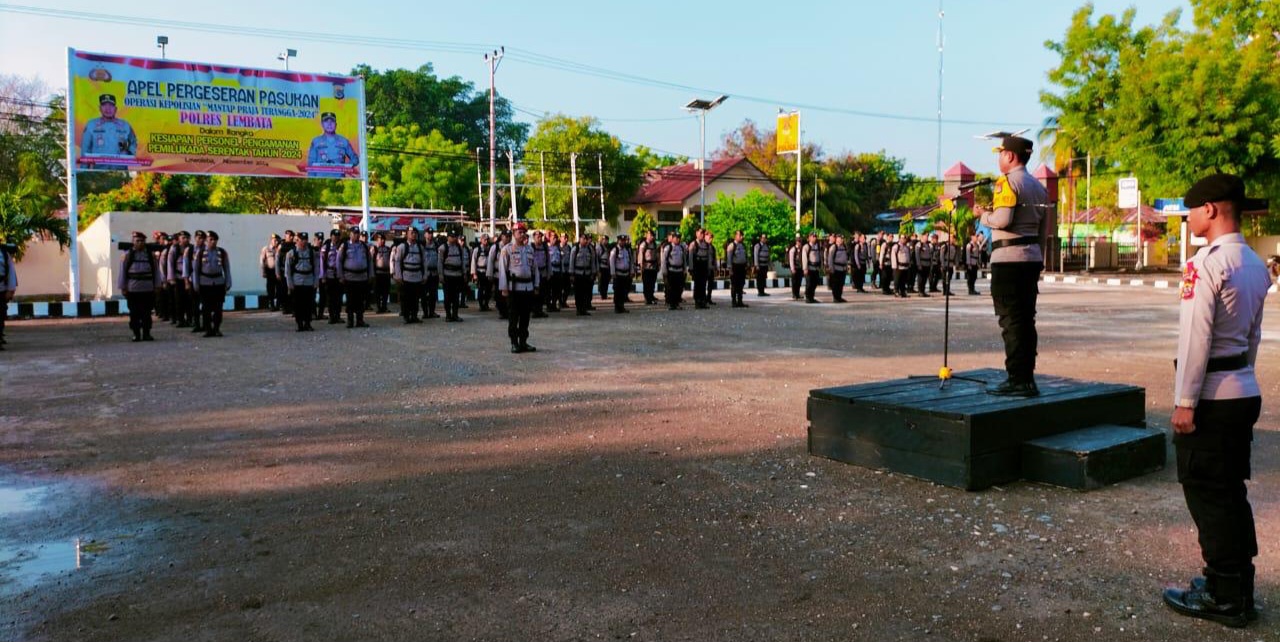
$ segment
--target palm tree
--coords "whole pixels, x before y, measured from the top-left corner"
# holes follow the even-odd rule
[[[1068,211],[1067,240],[1071,239],[1073,235],[1076,194],[1076,177],[1072,167],[1075,153],[1074,142],[1068,132],[1060,128],[1060,116],[1052,115],[1045,118],[1042,127],[1036,134],[1040,147],[1040,155],[1042,162],[1051,162],[1060,180],[1065,177],[1066,181],[1066,188],[1063,192]]]
[[[15,248],[13,252],[15,259],[21,259],[30,241],[38,236],[44,239],[55,239],[63,249],[70,244],[67,222],[54,215],[54,200],[47,196],[41,194],[28,183],[23,183],[15,187],[10,187],[0,192],[0,243],[12,244]]]

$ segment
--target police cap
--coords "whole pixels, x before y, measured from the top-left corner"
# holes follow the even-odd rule
[[[99,96],[99,104],[110,104],[114,106],[118,103],[115,96],[111,94],[103,94]]]
[[[992,152],[1008,151],[1012,152],[1019,156],[1029,155],[1033,149],[1033,143],[1028,139],[1016,136],[1007,136],[1002,139],[1001,144],[993,149]]]
[[[340,236],[340,231],[335,229],[330,231],[329,236],[332,238],[336,238]]]
[[[1243,211],[1262,209],[1266,208],[1266,201],[1257,199],[1248,199],[1245,194],[1245,186],[1243,180],[1233,174],[1219,173],[1202,178],[1189,189],[1184,198],[1184,205],[1188,208],[1200,207],[1208,203],[1221,202],[1233,202]]]
[[[218,240],[219,236],[216,231],[209,231],[208,234],[208,238],[212,240]]]
[[[296,236],[299,239],[305,241],[309,240],[309,236],[307,232],[298,232]]]
[[[146,234],[140,231],[133,231],[131,237],[136,240],[140,239],[144,241],[146,240]]]
[[[327,120],[336,121],[336,116],[334,112],[323,112],[321,115],[321,121]]]

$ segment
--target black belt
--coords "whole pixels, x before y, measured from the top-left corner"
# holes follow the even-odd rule
[[[221,272],[217,273],[208,273],[201,270],[200,275],[204,277],[213,279],[216,278],[222,278],[225,274]]]
[[[1039,244],[1039,237],[1022,236],[1016,238],[993,241],[992,246],[993,250],[1005,247]]]
[[[296,268],[294,270],[294,274],[299,275],[312,275],[314,272],[314,270],[308,270],[304,271]]]
[[[129,280],[154,280],[154,273],[126,273]]]
[[[420,272],[424,271],[421,265],[415,266],[410,266],[406,264],[402,266],[402,272]]]
[[[532,283],[535,279],[532,277],[524,277],[526,278],[516,277],[515,275],[508,273],[508,280],[517,283]]]
[[[1205,370],[1206,373],[1230,371],[1239,370],[1249,366],[1248,359],[1248,352],[1238,354],[1224,357],[1212,358],[1208,359]],[[1176,370],[1178,361],[1175,358],[1174,363]]]

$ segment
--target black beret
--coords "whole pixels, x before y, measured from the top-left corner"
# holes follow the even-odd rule
[[[1184,198],[1184,205],[1188,208],[1194,208],[1215,202],[1228,202],[1239,203],[1244,211],[1252,211],[1266,208],[1267,204],[1265,200],[1247,198],[1245,194],[1245,186],[1243,180],[1233,174],[1219,173],[1202,178],[1189,189]]]
[[[1016,136],[1005,136],[998,147],[994,148],[993,151],[1009,151],[1019,155],[1024,154],[1029,154],[1033,149],[1033,143],[1028,139]]]

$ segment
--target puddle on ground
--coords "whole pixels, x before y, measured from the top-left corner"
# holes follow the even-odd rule
[[[51,489],[47,486],[38,486],[21,488],[0,486],[0,516],[6,516],[11,514],[35,510]]]
[[[78,569],[91,564],[92,556],[83,553],[81,539],[57,540],[19,544],[0,544],[0,589],[16,589],[21,590],[35,586],[48,574],[57,573]]]

